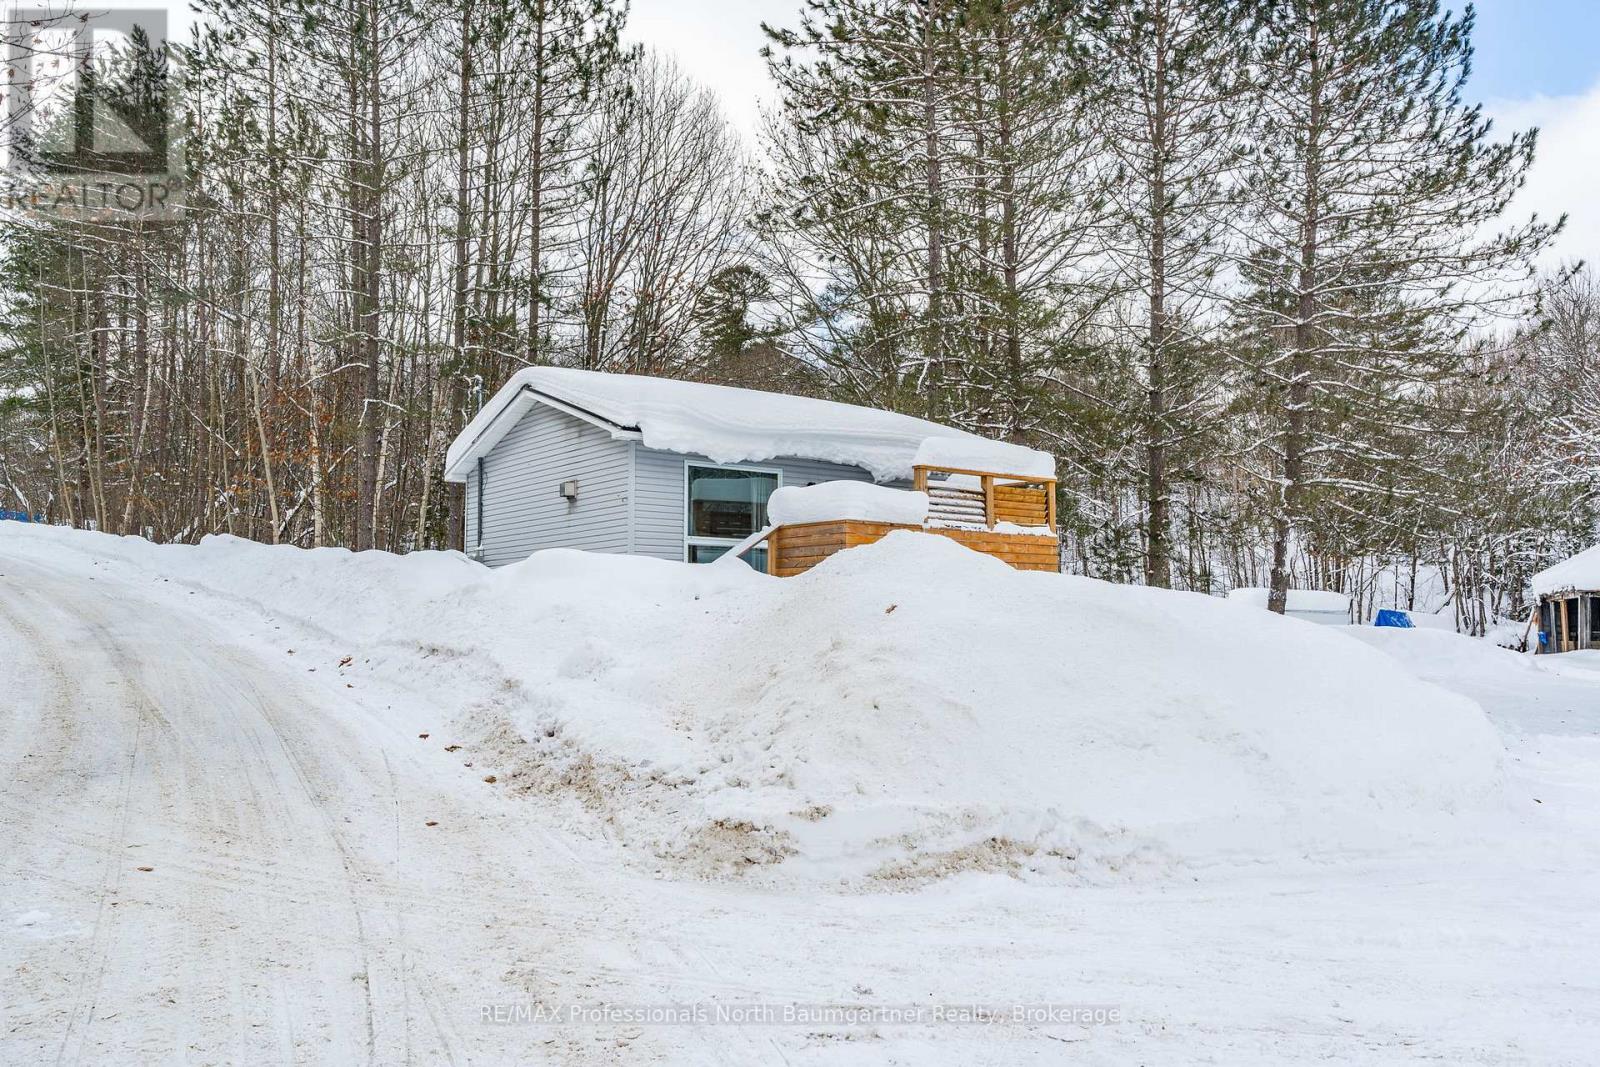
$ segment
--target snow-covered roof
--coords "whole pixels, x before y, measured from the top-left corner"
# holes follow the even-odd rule
[[[1287,592],[1286,610],[1296,612],[1309,612],[1348,613],[1350,606],[1350,597],[1346,594],[1333,591],[1292,589]],[[1268,588],[1250,587],[1232,589],[1227,596],[1228,600],[1263,608],[1267,606],[1270,592]]]
[[[1596,545],[1562,562],[1535,574],[1530,583],[1532,594],[1537,597],[1571,591],[1600,591],[1600,545]]]
[[[489,452],[533,404],[546,404],[608,429],[614,436],[641,440],[649,448],[705,456],[718,463],[759,462],[782,457],[800,457],[864,468],[878,481],[910,478],[918,451],[929,437],[969,442],[975,447],[999,444],[972,434],[903,414],[825,400],[686,381],[554,367],[531,367],[517,372],[468,424],[448,449],[445,474],[447,481],[465,481],[476,458]],[[1048,454],[1008,444],[1013,460],[1054,466]]]

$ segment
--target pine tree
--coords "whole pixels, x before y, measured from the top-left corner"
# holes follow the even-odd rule
[[[1108,236],[1105,206],[1111,179],[1092,129],[1100,120],[1093,59],[1079,39],[1083,18],[1074,5],[1051,0],[969,0],[960,25],[966,58],[964,87],[955,94],[953,108],[963,147],[960,171],[964,194],[953,202],[966,240],[952,259],[963,269],[961,289],[968,311],[963,323],[966,395],[960,421],[995,436],[1024,441],[1042,425],[1057,422],[1064,358],[1106,296],[1095,260],[1103,254]]]
[[[866,364],[843,371],[882,401],[939,410],[949,368],[947,249],[959,241],[951,198],[957,153],[951,108],[961,69],[955,0],[844,2],[840,0],[809,0],[798,30],[763,28],[770,42],[764,52],[782,103],[767,132],[777,165],[768,220],[785,239],[808,246],[833,268],[834,283],[816,312],[845,325]]]
[[[1144,579],[1150,585],[1171,586],[1173,557],[1171,512],[1174,477],[1193,476],[1204,439],[1218,419],[1217,366],[1204,334],[1221,295],[1232,179],[1250,120],[1253,96],[1248,78],[1253,34],[1246,5],[1236,0],[1131,0],[1104,8],[1093,23],[1094,61],[1103,81],[1095,120],[1106,152],[1117,161],[1118,175],[1110,190],[1118,233],[1111,247],[1121,293],[1113,330],[1137,348],[1141,384],[1129,414],[1139,429],[1142,452]]]
[[[1101,174],[1086,130],[1085,83],[1089,77],[1071,6],[1047,0],[936,0],[914,5],[813,0],[799,30],[769,30],[768,65],[782,96],[782,108],[769,118],[766,142],[773,165],[763,223],[777,263],[768,273],[787,280],[794,306],[794,339],[830,367],[840,396],[928,414],[1003,437],[1022,439],[1053,418],[1063,357],[1099,298],[1085,265],[1100,248]]]
[[[1241,225],[1251,244],[1243,267],[1248,290],[1237,311],[1251,338],[1240,346],[1245,381],[1259,396],[1271,468],[1254,470],[1270,497],[1273,545],[1270,608],[1282,613],[1290,580],[1290,553],[1295,532],[1303,534],[1315,494],[1336,494],[1338,511],[1356,515],[1369,503],[1417,493],[1430,472],[1396,446],[1396,434],[1425,435],[1441,432],[1446,414],[1427,403],[1429,388],[1463,371],[1463,336],[1488,313],[1514,310],[1528,293],[1532,259],[1557,229],[1533,219],[1486,236],[1522,182],[1535,148],[1533,131],[1495,142],[1480,108],[1461,96],[1471,57],[1472,14],[1444,15],[1434,0],[1397,4],[1381,0],[1284,0],[1268,7],[1260,69],[1263,110],[1247,191],[1252,209]]]

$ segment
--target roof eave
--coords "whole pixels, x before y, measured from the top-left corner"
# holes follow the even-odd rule
[[[483,428],[474,440],[455,462],[447,465],[443,476],[446,483],[465,483],[476,460],[489,452],[510,429],[510,426],[485,445],[492,432],[525,395],[533,402],[547,406],[604,430],[615,439],[630,440],[642,439],[642,432],[637,427],[623,427],[603,417],[524,384],[502,404],[500,409]],[[519,418],[526,412],[525,408],[516,412],[515,417]]]

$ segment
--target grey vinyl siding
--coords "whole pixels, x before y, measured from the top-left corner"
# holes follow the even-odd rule
[[[628,552],[630,543],[629,508],[631,441],[613,439],[606,430],[544,405],[535,405],[485,457],[482,562],[495,567],[522,560],[536,550],[564,547],[604,552]],[[476,524],[476,471],[468,476],[466,530],[468,551],[478,548]],[[577,500],[570,503],[559,494],[561,482],[574,479],[579,482]]]
[[[704,456],[654,450],[634,442],[635,489],[633,499],[633,549],[635,554],[674,560],[685,559],[685,462],[715,464]],[[788,457],[768,461],[734,465],[782,470],[781,485],[805,485],[822,481],[845,480],[871,481],[870,475],[864,469],[820,461]]]

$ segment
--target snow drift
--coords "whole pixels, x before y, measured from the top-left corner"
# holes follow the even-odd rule
[[[893,882],[977,867],[1113,878],[1243,851],[1343,849],[1501,803],[1501,745],[1477,705],[1420,680],[1392,658],[1330,629],[1230,606],[1211,598],[1017,570],[941,537],[905,532],[837,555],[796,579],[773,579],[739,567],[703,567],[558,549],[493,573],[456,555],[313,552],[213,537],[195,548],[151,546],[137,539],[20,528],[6,531],[7,549],[64,537],[86,552],[201,589],[316,627],[333,650],[356,654],[376,677],[430,694],[475,758],[514,790],[551,798],[572,818],[596,821],[649,867],[707,875]]]

